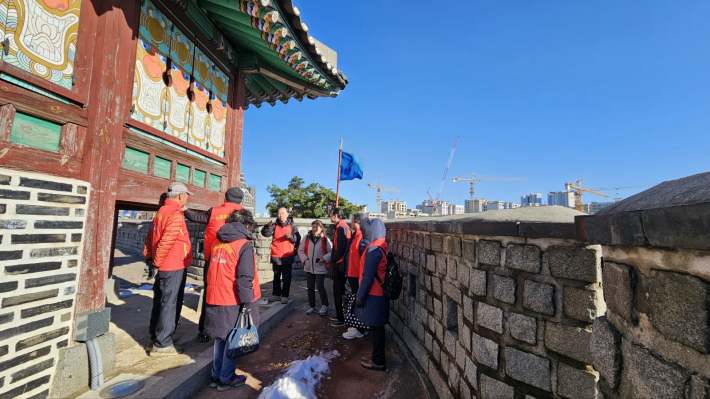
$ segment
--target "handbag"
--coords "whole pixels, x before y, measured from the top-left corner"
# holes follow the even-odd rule
[[[259,349],[259,338],[257,328],[254,324],[249,310],[243,308],[239,314],[235,328],[231,331],[227,338],[227,343],[226,356],[230,359],[235,359],[242,356],[255,352]]]
[[[356,305],[356,298],[357,298],[355,294],[349,294],[344,297],[343,304],[343,308],[347,310],[347,312],[345,315],[345,323],[346,325],[360,329],[370,330],[371,328],[365,325],[359,320],[355,314],[354,309]]]

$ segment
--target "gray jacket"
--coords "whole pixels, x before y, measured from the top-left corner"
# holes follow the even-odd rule
[[[316,274],[327,274],[327,263],[330,261],[332,252],[332,245],[330,240],[324,235],[318,237],[314,240],[311,231],[301,242],[298,248],[298,255],[303,265],[305,272]],[[322,240],[325,240],[326,253],[323,252]],[[305,252],[306,242],[308,242],[308,253]],[[315,261],[321,259],[321,264]]]

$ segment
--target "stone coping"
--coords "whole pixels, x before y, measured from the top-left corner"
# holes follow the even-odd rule
[[[433,217],[395,219],[385,221],[386,227],[390,229],[399,229],[450,234],[462,234],[496,236],[507,236],[533,238],[545,238],[578,239],[574,218],[584,214],[573,209],[559,206],[546,206],[544,207],[529,207],[470,214]]]

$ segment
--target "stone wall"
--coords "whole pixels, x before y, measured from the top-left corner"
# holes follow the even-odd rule
[[[573,216],[568,210],[560,210],[566,223],[558,223],[559,216],[551,218],[530,208],[523,210],[506,210],[508,216],[533,217],[529,222],[486,220],[498,212],[489,212],[477,220],[452,217],[426,221],[395,221],[387,223],[388,241],[392,252],[399,257],[404,279],[404,288],[399,300],[392,302],[390,324],[403,339],[429,377],[441,398],[522,398],[534,397],[595,398],[598,372],[591,370],[592,358],[590,346],[593,320],[605,311],[601,290],[601,247],[576,240]]]
[[[606,315],[595,320],[591,343],[594,368],[600,373],[599,388],[607,398],[671,398],[710,399],[710,172],[667,182],[609,207],[592,217],[579,219],[582,234],[591,242],[603,245],[602,279],[607,310]]]
[[[116,238],[116,247],[129,253],[136,254],[142,254],[144,240],[152,222],[148,220],[119,219]],[[270,262],[270,252],[271,238],[263,237],[260,232],[262,226],[275,219],[256,219],[258,227],[254,235],[253,244],[255,248],[260,282],[265,283],[273,281],[273,274]],[[193,252],[193,261],[188,270],[189,275],[198,279],[202,277],[204,268],[204,259],[203,250],[205,225],[194,223],[187,223],[191,239]],[[295,219],[294,221],[302,237],[306,235],[310,229],[313,219]],[[302,264],[298,260],[293,266],[293,272],[295,276],[304,275]],[[328,235],[332,241],[333,233],[333,225],[328,221],[323,221]]]
[[[86,182],[44,175],[0,169],[0,280],[0,397],[46,397],[57,365],[59,349],[72,345],[73,313],[84,232],[85,214],[90,189]]]

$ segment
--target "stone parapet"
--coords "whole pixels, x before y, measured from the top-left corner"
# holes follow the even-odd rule
[[[497,211],[482,215],[386,222],[387,238],[392,252],[398,257],[404,280],[403,292],[398,300],[392,301],[390,322],[430,378],[440,397],[562,397],[596,397],[598,372],[592,370],[591,340],[594,317],[605,312],[601,289],[601,247],[577,240],[574,217],[580,213],[559,207]]]

